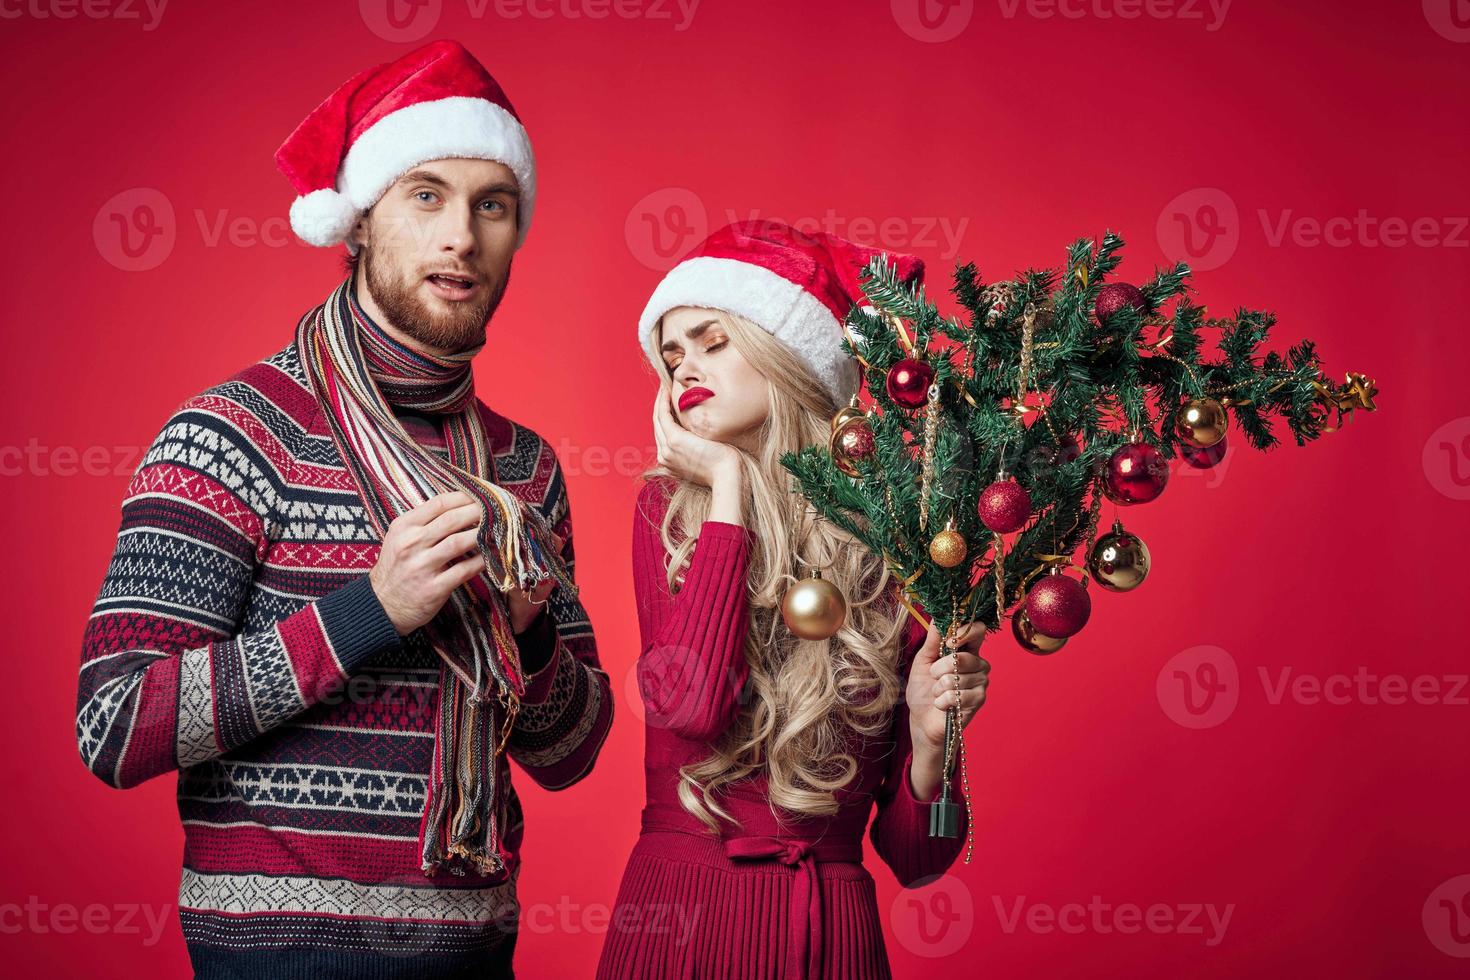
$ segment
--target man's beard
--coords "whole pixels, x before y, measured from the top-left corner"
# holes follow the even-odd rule
[[[484,344],[487,324],[500,302],[509,280],[510,270],[508,265],[504,279],[487,289],[481,283],[483,298],[452,304],[450,313],[438,314],[430,310],[418,295],[417,289],[424,279],[411,280],[385,267],[389,264],[378,261],[371,248],[364,247],[362,258],[366,265],[366,282],[370,295],[393,327],[410,337],[441,351],[458,352]]]

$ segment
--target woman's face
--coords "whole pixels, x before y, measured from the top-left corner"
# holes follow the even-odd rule
[[[737,349],[716,315],[709,309],[684,306],[671,310],[663,316],[660,334],[661,355],[670,375],[675,414],[684,427],[700,437],[754,451],[755,437],[769,414],[769,383]]]

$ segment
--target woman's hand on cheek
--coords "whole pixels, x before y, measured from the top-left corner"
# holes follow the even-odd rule
[[[665,379],[660,385],[653,412],[654,429],[657,447],[657,462],[679,478],[699,485],[714,488],[717,483],[730,479],[739,479],[740,467],[739,452],[735,447],[698,436],[684,427],[673,414],[671,388]]]

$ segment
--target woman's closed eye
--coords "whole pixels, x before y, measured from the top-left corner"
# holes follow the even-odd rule
[[[683,351],[665,351],[664,360],[668,370],[672,371],[678,368],[684,358]],[[708,354],[720,351],[728,346],[728,339],[724,338],[705,346],[701,349],[702,353]]]

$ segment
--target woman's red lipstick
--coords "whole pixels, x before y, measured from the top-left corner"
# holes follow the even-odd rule
[[[714,397],[714,393],[707,388],[695,387],[687,390],[681,395],[678,401],[678,407],[681,412],[687,411],[694,406]]]

